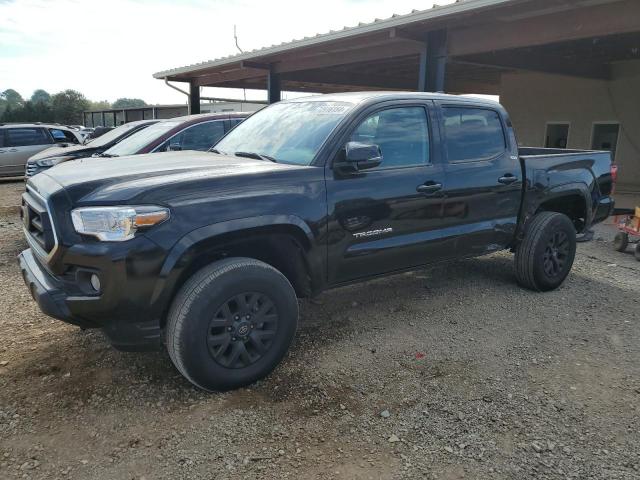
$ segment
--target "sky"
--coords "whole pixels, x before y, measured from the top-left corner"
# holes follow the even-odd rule
[[[238,53],[233,39],[233,26],[236,25],[240,47],[245,51],[342,28],[418,9],[432,8],[433,1],[407,0],[322,0],[318,1],[254,0],[0,0],[0,92],[11,87],[27,99],[35,89],[41,88],[53,93],[70,88],[83,92],[88,99],[113,101],[120,97],[141,98],[150,104],[185,103],[185,97],[152,77],[155,72]],[[218,89],[205,89],[203,95],[242,98],[242,90]],[[247,99],[266,98],[265,92],[247,91]],[[438,0],[438,4],[449,4],[454,0]]]

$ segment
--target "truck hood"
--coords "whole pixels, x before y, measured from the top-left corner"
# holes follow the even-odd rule
[[[29,160],[35,161],[47,158],[62,156],[73,155],[74,157],[85,156],[90,156],[94,153],[95,149],[85,145],[63,146],[64,144],[53,146],[41,151],[29,158]]]
[[[190,185],[203,184],[211,186],[211,181],[216,178],[229,179],[239,177],[247,177],[243,183],[247,183],[251,176],[262,176],[286,170],[309,168],[204,152],[188,151],[177,151],[111,158],[100,158],[80,159],[66,162],[35,176],[29,181],[37,190],[40,176],[47,176],[66,190],[73,204],[112,203],[136,199],[168,201],[177,194],[187,193]]]

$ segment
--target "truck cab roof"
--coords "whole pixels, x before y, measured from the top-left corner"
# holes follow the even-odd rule
[[[484,97],[426,92],[374,91],[368,92],[350,92],[299,97],[294,99],[284,100],[284,102],[294,102],[301,103],[313,101],[332,102],[348,102],[354,104],[358,104],[370,102],[373,103],[381,101],[392,101],[412,99],[443,101],[450,101],[454,100],[458,103],[467,103],[475,105],[483,104],[494,107],[500,106],[499,102]]]

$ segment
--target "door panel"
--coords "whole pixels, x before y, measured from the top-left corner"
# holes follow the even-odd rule
[[[44,129],[39,127],[19,127],[4,129],[4,145],[0,150],[0,173],[4,176],[19,176],[24,175],[26,162],[32,156],[48,147],[52,144],[52,139]]]
[[[507,128],[500,114],[495,110],[463,106],[448,105],[441,108],[443,147],[448,160],[446,167],[446,198],[443,209],[442,227],[449,230],[451,234],[452,253],[456,255],[478,255],[505,248],[513,238],[517,222],[521,199],[521,169],[517,155],[513,154],[506,135]]]
[[[363,116],[344,140],[376,144],[382,151],[383,161],[379,167],[350,175],[344,175],[328,167],[326,176],[329,212],[328,233],[328,257],[329,284],[336,284],[383,273],[425,264],[441,255],[438,229],[443,205],[442,187],[445,173],[442,165],[431,158],[432,146],[427,119],[426,104],[375,110]],[[431,188],[419,188],[428,184]]]

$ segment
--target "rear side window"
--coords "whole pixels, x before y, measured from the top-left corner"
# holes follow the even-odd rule
[[[186,129],[172,138],[169,142],[170,145],[179,144],[181,150],[192,150],[205,151],[209,149],[223,137],[224,133],[224,121],[219,121],[207,122],[195,125]]]
[[[60,129],[48,129],[56,144],[57,143],[79,143],[77,139],[74,134],[69,131],[64,130]]]
[[[444,107],[444,128],[446,140],[446,149],[449,162],[460,162],[489,159],[505,151],[506,145],[502,125],[498,113],[494,110],[475,108]]]
[[[351,141],[378,145],[382,151],[383,160],[379,168],[392,168],[408,166],[423,165],[429,163],[429,132],[425,108],[419,107],[403,107],[389,109],[380,111],[366,118],[357,128],[351,137]]]
[[[52,141],[43,128],[32,127],[26,127],[22,128],[10,128],[6,130],[6,146],[11,147],[30,146],[51,144]]]

